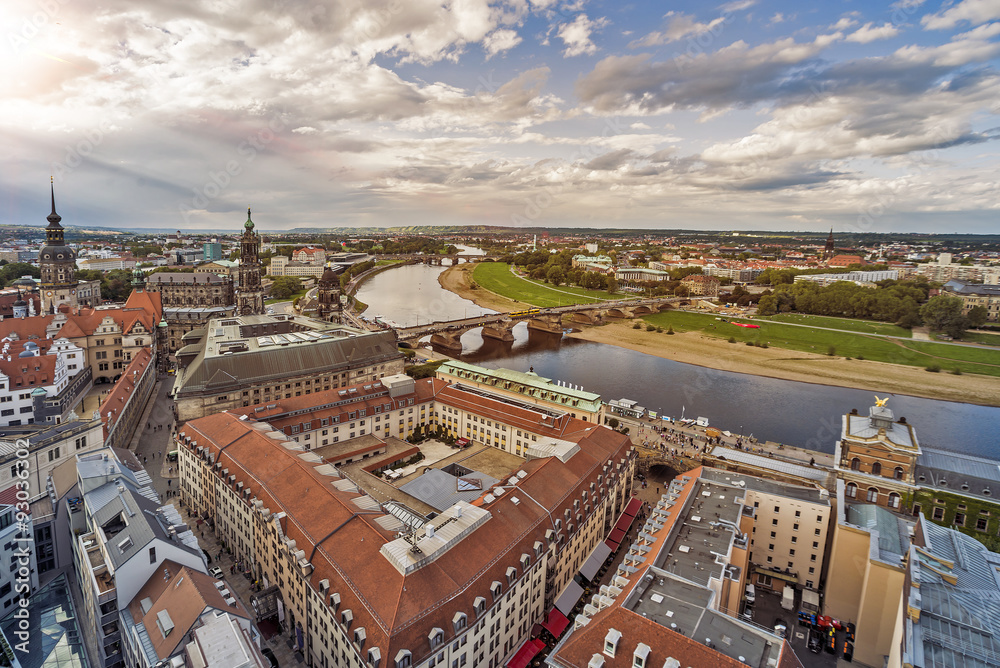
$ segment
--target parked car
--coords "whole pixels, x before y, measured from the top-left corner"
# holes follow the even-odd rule
[[[217,567],[213,567],[209,569],[209,574],[218,579],[223,579],[223,572],[221,568]]]
[[[745,590],[747,604],[752,605],[755,601],[755,585],[751,584],[747,584]]]
[[[777,635],[782,638],[787,638],[788,631],[788,627],[785,621],[780,618],[776,618],[774,625],[774,630]]]

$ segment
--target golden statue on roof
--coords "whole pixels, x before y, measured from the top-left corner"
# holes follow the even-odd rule
[[[885,407],[887,400],[888,402],[888,397],[881,399],[876,395],[875,398],[875,403],[876,407]]]

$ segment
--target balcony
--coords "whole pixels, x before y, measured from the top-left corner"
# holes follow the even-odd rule
[[[97,605],[103,605],[115,600],[116,596],[116,588],[114,578],[107,566],[104,556],[94,533],[88,533],[78,538],[80,548],[86,560],[84,565],[89,566],[92,586],[97,595]]]

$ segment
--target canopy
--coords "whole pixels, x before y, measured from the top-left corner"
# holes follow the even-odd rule
[[[565,615],[568,615],[579,600],[584,591],[583,587],[574,580],[571,580],[563,592],[556,601],[555,607]]]
[[[549,611],[546,621],[542,625],[557,639],[568,625],[569,621],[567,617],[558,610],[554,608]]]
[[[523,644],[511,660],[507,664],[507,668],[526,668],[534,657],[545,647],[545,643],[537,639],[530,639]]]
[[[643,503],[641,499],[637,498],[632,498],[629,502],[626,507],[623,511],[622,515],[634,518],[637,514]]]
[[[580,570],[580,572],[587,581],[592,580],[601,566],[613,550],[605,543],[599,543]]]
[[[624,530],[618,529],[617,527],[608,535],[608,541],[614,542],[616,546],[620,544],[626,533]]]

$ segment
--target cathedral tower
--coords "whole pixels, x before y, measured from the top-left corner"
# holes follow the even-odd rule
[[[54,198],[54,184],[50,182],[51,204],[51,212],[47,218],[49,224],[46,228],[46,244],[39,252],[38,258],[41,275],[40,287],[41,295],[41,305],[43,313],[54,313],[61,305],[66,304],[75,309],[78,305],[77,297],[76,260],[75,252],[65,244],[64,229],[60,224],[61,218],[56,212]]]
[[[339,322],[342,309],[340,298],[340,279],[328,263],[318,283],[317,288],[318,310],[317,317],[322,320],[334,322]]]
[[[248,218],[244,225],[244,232],[241,239],[241,253],[238,276],[239,284],[236,290],[237,315],[261,315],[265,314],[264,299],[264,294],[261,281],[262,267],[259,259],[260,243],[260,236],[254,232],[254,225],[248,207]]]

